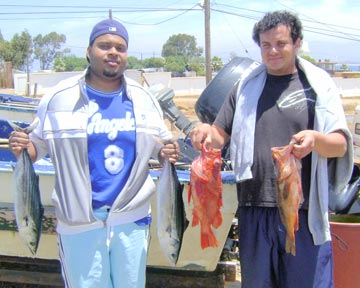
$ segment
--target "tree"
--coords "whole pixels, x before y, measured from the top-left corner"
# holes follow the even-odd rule
[[[150,57],[152,58],[147,58],[143,60],[143,64],[145,68],[159,68],[164,67],[165,61],[163,58],[155,57]]]
[[[191,71],[195,71],[197,76],[204,76],[205,74],[205,58],[203,57],[195,57],[197,58],[192,58],[189,62],[187,66],[187,70]]]
[[[60,50],[62,44],[66,42],[66,36],[63,34],[57,34],[56,32],[52,32],[44,36],[38,34],[34,39],[34,51],[35,59],[38,59],[40,62],[40,68],[43,70],[50,69],[51,65],[56,57],[61,57],[71,51],[68,49]]]
[[[127,60],[127,68],[130,69],[139,69],[144,68],[143,65],[139,59],[133,56],[129,56]]]
[[[173,75],[178,75],[179,73],[183,73],[185,70],[186,64],[183,58],[181,57],[170,56],[165,58],[165,63],[164,67],[166,71],[169,71],[173,73]]]
[[[5,62],[11,62],[13,59],[15,55],[14,56],[14,51],[12,50],[10,42],[3,40],[4,41],[0,41],[0,59]]]
[[[204,50],[200,47],[197,47],[196,38],[193,36],[185,34],[178,34],[170,36],[166,43],[163,45],[162,52],[162,57],[166,58],[170,56],[183,57],[186,62],[188,59],[201,56]]]
[[[53,70],[57,72],[70,71],[81,71],[85,69],[88,65],[88,63],[85,57],[77,57],[74,55],[69,55],[67,56],[55,58],[53,66]]]
[[[66,65],[64,59],[65,58],[56,58],[54,61],[53,66],[53,70],[56,72],[65,72],[66,70]]]
[[[198,64],[204,61],[200,57],[204,51],[201,47],[197,47],[196,38],[193,36],[185,34],[178,34],[170,36],[166,43],[163,46],[162,51],[162,55],[165,59],[165,64],[164,66],[165,70],[170,71],[175,75],[181,74],[185,71],[185,67],[189,70],[195,69],[196,72],[202,74],[203,67]]]
[[[213,56],[212,60],[211,61],[212,68],[214,72],[218,72],[224,65],[221,58],[217,56]]]
[[[340,68],[341,71],[349,71],[349,66],[346,64],[342,64]]]
[[[32,38],[27,30],[24,30],[20,35],[16,33],[13,37],[10,42],[10,47],[11,51],[8,56],[12,58],[8,60],[12,62],[13,68],[21,70],[28,70],[33,60],[31,56],[33,52],[33,43]]]

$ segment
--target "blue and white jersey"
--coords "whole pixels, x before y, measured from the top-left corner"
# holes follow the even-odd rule
[[[133,104],[127,96],[124,89],[109,93],[105,93],[98,91],[87,85],[87,92],[89,99],[89,114],[87,130],[88,140],[88,151],[89,165],[92,189],[92,204],[94,209],[106,206],[111,206],[127,181],[129,176],[135,159],[136,147],[135,119],[134,115]]]

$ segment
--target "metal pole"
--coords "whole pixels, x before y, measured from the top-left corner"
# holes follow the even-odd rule
[[[29,55],[27,55],[26,62],[26,72],[27,70],[26,75],[26,96],[30,96],[30,80],[29,65]]]
[[[210,0],[205,0],[204,2],[205,22],[205,60],[206,80],[206,84],[207,84],[211,81],[212,77],[211,56],[211,47],[210,26]]]

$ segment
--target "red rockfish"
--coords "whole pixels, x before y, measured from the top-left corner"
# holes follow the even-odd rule
[[[220,210],[223,205],[222,198],[222,191],[221,166],[222,162],[220,149],[215,149],[207,148],[203,143],[201,153],[192,163],[190,177],[190,185],[188,193],[188,201],[193,201],[193,208],[192,212],[193,216],[192,222],[192,226],[197,226],[200,222],[201,238],[201,248],[204,249],[208,247],[218,247],[218,241],[212,229],[212,227],[216,229],[222,224],[222,215]]]
[[[298,212],[302,199],[302,189],[300,172],[301,166],[301,161],[292,154],[293,144],[281,147],[275,147],[271,149],[273,158],[276,164],[278,173],[278,202],[280,217],[283,224],[286,230],[286,236],[285,251],[295,256],[296,255],[295,238],[295,231],[297,231],[299,227],[298,218]]]

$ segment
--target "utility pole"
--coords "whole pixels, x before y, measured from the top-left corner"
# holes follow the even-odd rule
[[[30,96],[30,80],[29,63],[29,52],[27,53],[26,62],[26,96]]]
[[[211,56],[211,47],[210,26],[210,0],[204,0],[204,4],[203,9],[204,7],[205,21],[205,61],[206,81],[206,86],[211,81],[212,77]]]
[[[112,19],[112,9],[109,9],[109,19]]]

